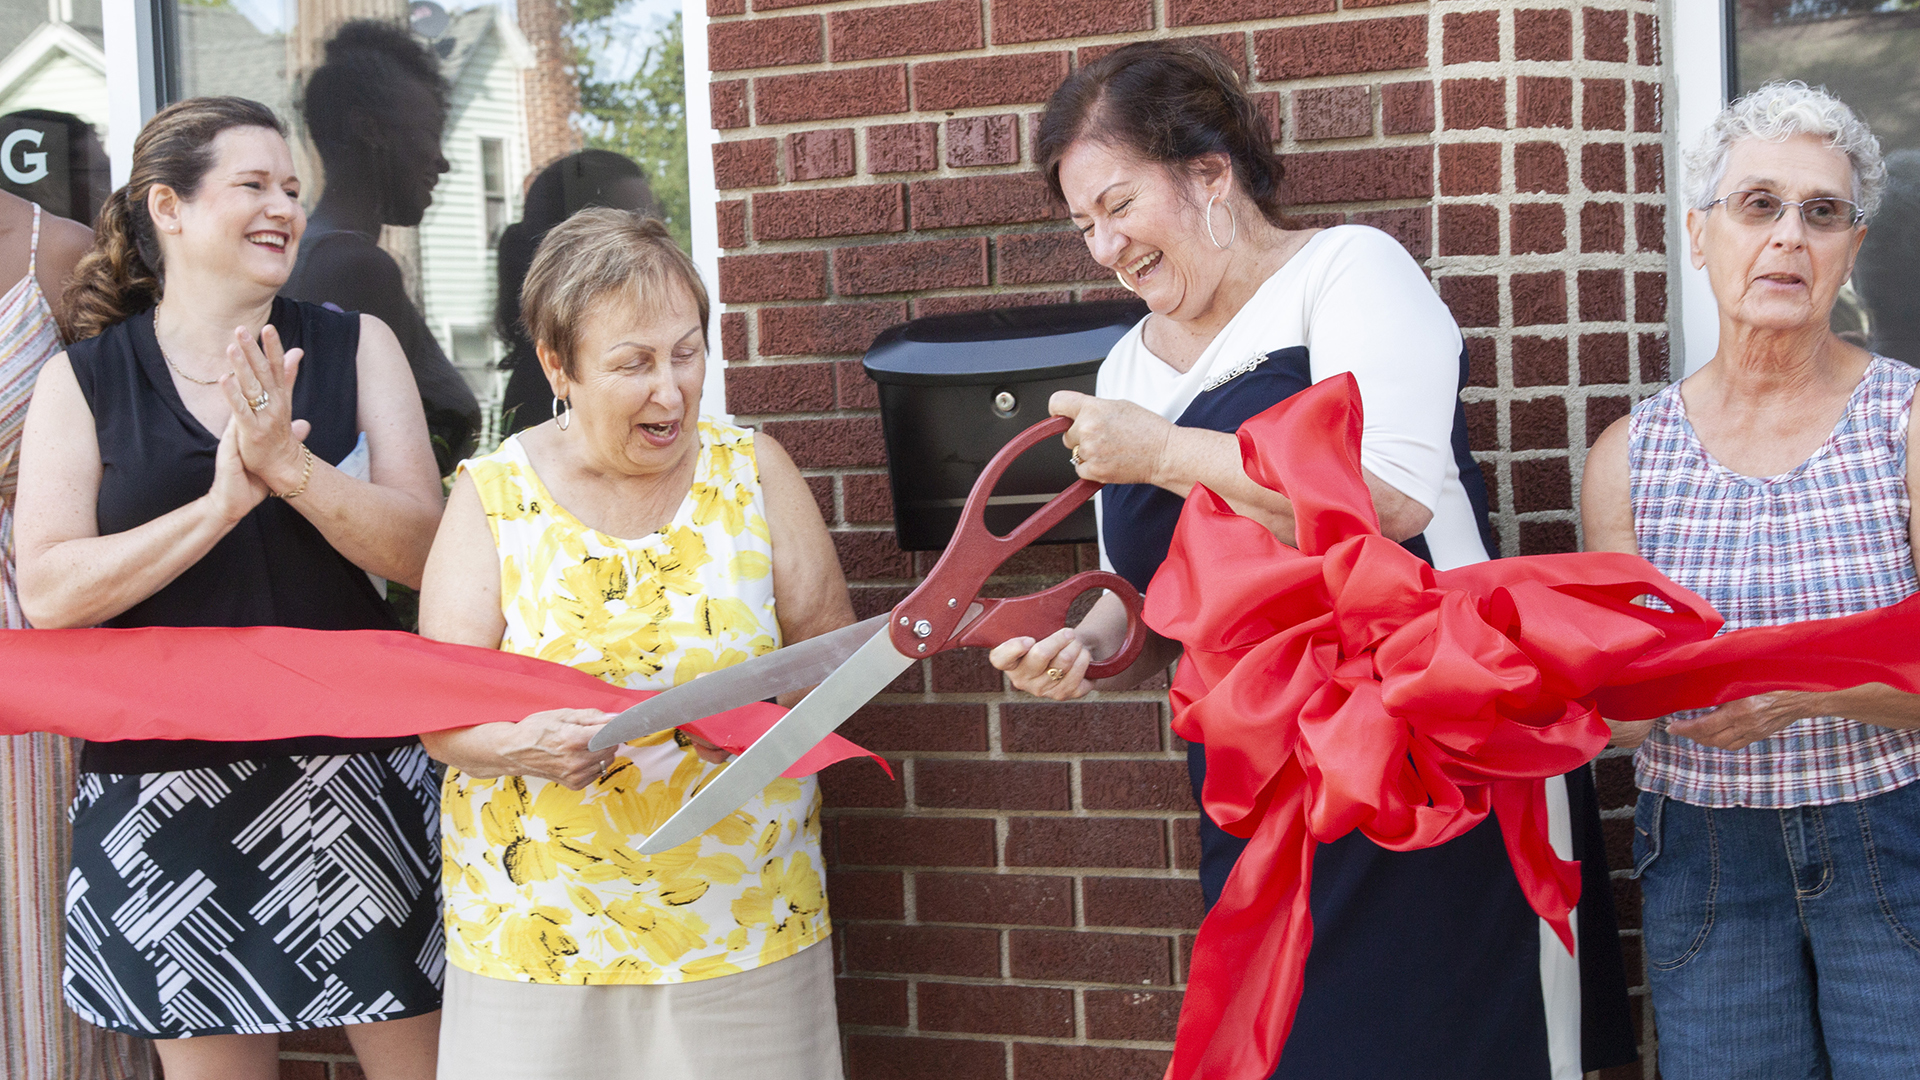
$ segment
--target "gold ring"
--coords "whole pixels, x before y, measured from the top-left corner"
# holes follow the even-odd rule
[[[1071,463],[1076,466],[1083,464],[1083,460],[1077,447],[1072,450],[1070,457]]]
[[[247,403],[251,411],[257,412],[266,407],[270,401],[270,397],[269,393],[263,390],[257,398],[249,399]]]
[[[1066,672],[1062,669],[1056,668],[1048,668],[1046,674],[1051,681],[1057,681],[1063,678]]]

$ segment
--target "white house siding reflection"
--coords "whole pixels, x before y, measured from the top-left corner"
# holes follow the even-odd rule
[[[501,7],[485,6],[454,14],[444,35],[432,43],[452,89],[449,119],[441,147],[451,169],[442,177],[420,228],[422,310],[432,330],[491,418],[499,394],[497,362],[502,351],[492,327],[496,289],[496,255],[488,227],[485,154],[486,141],[497,142],[504,169],[496,178],[496,192],[506,200],[496,213],[502,223],[520,217],[522,180],[530,170],[527,121],[522,94],[522,72],[534,66],[532,49]]]

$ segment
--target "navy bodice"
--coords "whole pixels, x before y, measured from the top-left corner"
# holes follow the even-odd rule
[[[1185,498],[1151,484],[1114,484],[1101,490],[1102,540],[1113,569],[1143,592],[1166,557]],[[1182,426],[1232,433],[1248,420],[1313,384],[1307,347],[1295,346],[1268,353],[1257,366],[1197,395],[1175,423]],[[1469,451],[1464,406],[1456,400],[1452,442],[1461,483],[1471,503],[1482,540],[1490,556],[1497,551],[1489,524],[1487,490],[1481,470]],[[1402,545],[1431,564],[1432,558],[1424,536],[1415,536]],[[1460,386],[1466,385],[1467,356],[1463,348],[1460,358]]]

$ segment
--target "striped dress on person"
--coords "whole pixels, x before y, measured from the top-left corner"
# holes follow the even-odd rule
[[[73,749],[67,738],[40,733],[0,738],[0,988],[0,1075],[19,1080],[113,1079],[151,1076],[148,1048],[127,1037],[99,1029],[77,1018],[61,1001],[62,905],[70,845],[67,806],[75,787]],[[13,578],[12,506],[18,471],[18,449],[29,400],[40,368],[63,349],[54,315],[36,276],[41,207],[34,205],[27,273],[0,298],[0,628],[24,629]]]

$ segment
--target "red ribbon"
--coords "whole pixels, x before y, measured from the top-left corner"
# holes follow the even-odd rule
[[[564,707],[620,712],[656,693],[619,687],[571,667],[509,652],[445,643],[395,631],[321,631],[280,627],[35,630],[0,631],[0,735],[42,731],[100,741],[155,739],[250,741],[321,735],[349,738],[395,737],[492,722],[516,722],[535,712]],[[756,703],[680,726],[731,752],[740,753],[787,712],[778,705]],[[887,763],[839,735],[829,735],[783,775],[796,778],[862,754]]]
[[[1204,807],[1225,831],[1250,841],[1197,935],[1170,1079],[1265,1080],[1276,1067],[1297,1007],[1312,931],[1309,900],[1314,849],[1356,830],[1392,851],[1429,848],[1461,835],[1495,813],[1521,890],[1571,950],[1569,915],[1580,894],[1579,864],[1558,859],[1548,842],[1543,780],[1590,762],[1609,740],[1602,714],[1636,720],[1776,689],[1833,690],[1875,681],[1920,693],[1920,664],[1910,643],[1920,626],[1920,598],[1860,616],[1716,634],[1724,622],[1711,606],[1636,556],[1602,553],[1511,558],[1440,572],[1381,535],[1360,468],[1361,407],[1356,383],[1346,374],[1324,381],[1248,421],[1238,433],[1246,474],[1293,501],[1299,547],[1289,547],[1203,486],[1194,488],[1145,602],[1145,621],[1186,648],[1171,693],[1176,733],[1207,746]],[[1632,603],[1648,594],[1666,602],[1668,612]]]

